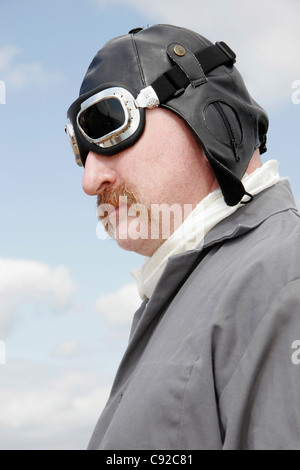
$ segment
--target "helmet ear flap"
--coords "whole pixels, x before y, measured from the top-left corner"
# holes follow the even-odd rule
[[[204,112],[206,126],[210,134],[218,141],[215,147],[219,149],[219,156],[218,160],[211,156],[207,156],[210,162],[223,193],[226,204],[232,206],[238,204],[246,193],[245,189],[241,181],[235,174],[235,170],[241,159],[240,153],[243,141],[243,134],[241,122],[237,113],[232,106],[224,101],[219,101],[215,100],[208,104]]]
[[[260,145],[259,149],[261,155],[267,151],[267,135],[266,133],[268,128],[268,124],[266,120],[264,120],[258,124],[258,130]]]
[[[214,101],[208,104],[204,112],[206,126],[211,134],[221,143],[231,148],[236,153],[235,158],[237,162],[239,161],[238,150],[238,146],[242,144],[243,139],[242,126],[239,118],[233,107],[224,101]]]
[[[222,190],[225,202],[229,206],[234,206],[239,203],[242,199],[244,195],[248,194],[245,189],[240,179],[239,179],[231,172],[225,167],[215,159],[208,158],[220,186]]]

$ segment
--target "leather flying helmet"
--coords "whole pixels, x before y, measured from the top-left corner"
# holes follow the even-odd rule
[[[72,104],[68,111],[69,123],[66,127],[78,164],[84,165],[89,151],[108,156],[116,154],[134,144],[142,134],[145,124],[145,108],[152,108],[158,106],[169,109],[184,119],[200,143],[220,185],[226,203],[231,206],[236,205],[247,194],[241,181],[255,149],[259,148],[262,155],[266,150],[266,136],[268,128],[268,118],[266,113],[251,97],[240,74],[234,65],[236,57],[233,51],[223,42],[212,43],[197,33],[187,29],[170,25],[155,25],[146,29],[138,28],[125,35],[112,39],[97,53],[89,67],[81,86],[79,98]]]

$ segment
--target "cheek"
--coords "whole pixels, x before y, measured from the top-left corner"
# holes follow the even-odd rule
[[[172,204],[175,202],[181,203],[186,190],[186,186],[185,181],[189,179],[188,175],[189,171],[188,167],[178,158],[176,162],[176,156],[172,154],[172,158],[162,152],[156,150],[155,154],[153,151],[132,166],[130,173],[130,181],[127,177],[128,184],[132,187],[140,201],[146,203],[160,204],[165,203]]]
[[[128,185],[131,185],[141,202],[150,203],[167,203],[182,202],[192,179],[194,170],[191,162],[193,151],[190,136],[185,127],[176,116],[166,114],[160,110],[156,114],[155,111],[148,118],[148,124],[142,137],[134,146],[126,151],[126,157],[123,161],[123,172],[124,178]]]
[[[129,188],[135,192],[140,200],[145,201],[149,200],[148,195],[152,195],[156,188],[162,184],[163,168],[161,164],[159,156],[153,146],[144,146],[140,151],[137,145],[133,150],[132,155],[128,155],[128,158],[124,162],[122,174],[124,181]]]

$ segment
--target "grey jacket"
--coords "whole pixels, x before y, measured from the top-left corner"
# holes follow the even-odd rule
[[[170,259],[149,302],[144,302],[134,317],[129,343],[114,382],[110,397],[91,438],[89,449],[129,450],[140,449],[170,450],[217,449],[300,449],[300,364],[292,362],[293,342],[300,339],[300,218],[287,181],[283,181],[256,196],[253,201],[219,224],[207,236],[203,246]]]

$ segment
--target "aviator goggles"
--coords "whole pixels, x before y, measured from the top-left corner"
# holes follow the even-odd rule
[[[84,166],[88,152],[91,150],[99,154],[110,156],[115,154],[134,144],[143,132],[145,124],[145,115],[144,108],[152,108],[159,105],[159,101],[155,92],[151,87],[147,87],[140,92],[139,96],[135,99],[132,92],[120,86],[113,86],[103,89],[103,87],[93,90],[92,94],[87,94],[83,95],[73,103],[68,112],[68,117],[70,122],[66,125],[65,130],[72,146],[76,161],[79,166]]]
[[[194,54],[181,46],[170,44],[168,48],[168,53],[174,65],[148,86],[140,91],[137,97],[135,92],[117,84],[103,85],[91,91],[80,96],[71,106],[68,111],[69,124],[66,125],[65,129],[71,143],[75,156],[78,166],[84,166],[89,151],[108,156],[114,155],[133,145],[141,136],[145,126],[145,108],[153,108],[167,102],[171,99],[181,95],[190,84],[195,88],[207,82],[206,74],[221,65],[233,65],[235,61],[235,53],[223,42],[217,42],[216,44]]]

